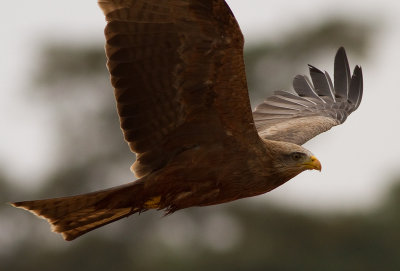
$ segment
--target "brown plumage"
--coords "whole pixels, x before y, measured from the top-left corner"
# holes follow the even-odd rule
[[[348,115],[358,107],[362,96],[362,71],[357,65],[352,78],[344,49],[340,48],[335,59],[334,87],[328,74],[309,66],[313,84],[305,76],[297,76],[293,82],[296,93],[278,92],[256,108],[253,114],[250,108],[243,58],[243,36],[231,11],[224,0],[98,0],[99,4],[106,17],[107,25],[105,29],[107,62],[115,92],[118,112],[124,137],[137,158],[131,169],[139,179],[131,183],[106,190],[70,197],[12,203],[14,206],[26,209],[48,220],[55,232],[61,233],[66,240],[71,240],[91,230],[132,214],[150,209],[158,209],[170,213],[188,207],[218,204],[265,193],[277,187],[307,169],[321,169],[320,163],[310,152],[299,145],[345,120]]]

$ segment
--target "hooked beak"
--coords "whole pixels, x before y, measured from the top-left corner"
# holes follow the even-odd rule
[[[321,171],[322,167],[320,162],[315,156],[311,156],[309,161],[306,162],[301,165],[307,169],[311,169],[310,170],[314,169],[320,171]]]

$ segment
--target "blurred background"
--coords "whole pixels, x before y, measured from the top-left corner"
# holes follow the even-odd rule
[[[375,1],[317,0],[303,1],[227,0],[238,20],[246,39],[245,58],[251,99],[253,108],[275,90],[291,89],[291,80],[297,74],[306,74],[308,62],[332,74],[334,56],[339,45],[346,47],[351,67],[361,63],[364,73],[364,97],[360,108],[341,125],[305,144],[323,163],[323,172],[306,172],[268,194],[218,206],[187,209],[164,218],[160,212],[152,211],[124,219],[85,235],[72,242],[64,242],[60,235],[52,234],[46,222],[4,203],[12,201],[64,196],[92,191],[132,181],[133,176],[128,169],[135,159],[124,141],[119,126],[113,94],[105,64],[103,29],[105,25],[104,17],[95,1],[79,1],[21,0],[4,3],[0,24],[2,63],[0,67],[1,92],[0,101],[0,270],[271,270],[400,270],[400,211],[400,144],[398,70],[400,35],[400,2],[388,0]]]

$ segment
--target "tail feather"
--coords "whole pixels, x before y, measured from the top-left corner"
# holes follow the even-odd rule
[[[15,207],[24,209],[31,212],[36,215],[47,220],[51,225],[53,231],[62,234],[63,238],[68,241],[72,240],[85,233],[139,211],[144,211],[141,207],[143,205],[142,196],[142,190],[143,186],[138,183],[133,183],[109,189],[90,193],[76,196],[48,199],[10,203]]]
[[[102,210],[86,209],[74,218],[69,218],[68,221],[59,221],[62,223],[54,223],[52,227],[53,231],[61,233],[64,239],[68,241],[72,240],[84,234],[97,228],[105,225],[125,217],[129,216],[132,212],[132,208],[121,208],[123,209]]]

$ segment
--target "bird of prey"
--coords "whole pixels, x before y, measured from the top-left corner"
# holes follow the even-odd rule
[[[74,196],[12,203],[13,206],[23,208],[47,220],[52,226],[52,230],[63,235],[65,240],[72,240],[89,231],[125,217],[151,209],[164,210],[167,215],[184,208],[219,204],[268,192],[283,184],[303,171],[311,169],[321,170],[321,164],[311,152],[300,145],[336,125],[343,123],[351,112],[357,109],[361,101],[363,88],[362,69],[357,65],[351,75],[345,50],[341,47],[335,56],[333,84],[329,74],[309,65],[311,80],[302,75],[295,76],[293,83],[294,92],[278,91],[251,111],[247,87],[243,57],[244,39],[235,17],[224,0],[97,0],[108,22],[105,29],[107,64],[115,94],[121,127],[125,139],[136,156],[136,160],[131,169],[138,179],[128,184],[100,191]]]

